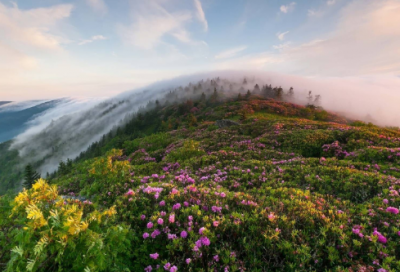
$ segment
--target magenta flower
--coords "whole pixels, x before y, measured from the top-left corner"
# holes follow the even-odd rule
[[[381,244],[385,244],[387,242],[387,238],[384,236],[379,232],[378,232],[376,228],[375,227],[373,234],[374,236],[378,236],[378,242],[383,243]]]
[[[188,265],[191,261],[191,259],[189,258],[188,259],[187,257],[186,262]]]
[[[182,239],[183,238],[186,238],[187,236],[187,232],[186,231],[182,231],[180,235]]]
[[[157,237],[160,233],[161,235],[161,232],[157,229],[153,231],[151,235],[151,236],[153,239]]]
[[[162,218],[158,218],[157,223],[160,225],[162,225],[164,221],[163,220]]]
[[[208,237],[202,237],[200,238],[202,245],[207,246],[211,245],[210,244],[210,241]]]
[[[153,223],[151,222],[150,221],[147,225],[147,229],[148,227],[149,229],[153,227]]]
[[[165,201],[164,200],[160,202],[159,205],[161,206],[165,206]]]
[[[387,199],[383,199],[383,203],[386,204],[390,203],[389,202]]]
[[[203,232],[207,229],[203,227],[199,229],[199,234],[203,234]]]
[[[189,215],[191,216],[188,216],[188,220],[191,221],[193,220],[193,216]]]
[[[173,210],[177,210],[181,208],[181,204],[179,203],[175,203],[177,204],[173,205]]]
[[[165,211],[161,211],[161,216],[165,216],[166,214],[166,212]]]
[[[178,269],[176,266],[172,266],[174,267],[171,267],[169,271],[171,272],[175,272],[179,270]]]
[[[201,243],[205,246],[209,246],[210,244],[210,240],[206,237],[201,237],[200,240],[201,238]]]
[[[134,195],[134,191],[131,189],[130,188],[126,194],[128,196],[133,196]]]
[[[150,236],[149,233],[145,232],[143,235],[144,240],[145,239],[149,237]]]
[[[170,263],[167,263],[164,265],[164,269],[168,271],[169,271],[170,267],[171,269],[171,264]]]
[[[154,260],[158,259],[159,255],[158,253],[152,253],[154,254],[150,254],[150,258],[154,259]]]
[[[152,271],[152,267],[150,265],[148,266],[143,270],[146,272],[151,272]]]
[[[219,262],[219,257],[220,256],[216,255],[213,257],[214,261]]]
[[[143,220],[147,217],[146,216],[142,214],[141,216],[141,220]]]
[[[394,207],[388,207],[386,210],[386,211],[394,214],[398,214],[399,213],[399,209],[398,209]]]
[[[175,214],[171,214],[169,217],[169,221],[170,223],[174,223],[175,221]]]

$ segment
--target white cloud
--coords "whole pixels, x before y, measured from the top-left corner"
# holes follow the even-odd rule
[[[336,2],[336,0],[329,0],[325,3],[328,5],[334,5]]]
[[[275,46],[274,44],[273,49],[279,50],[282,50],[287,48],[289,47],[291,43],[289,42],[287,42],[282,44],[276,45]]]
[[[107,38],[102,35],[96,35],[94,36],[93,36],[89,39],[81,41],[79,44],[79,45],[83,45],[86,44],[91,43],[98,40],[106,40]]]
[[[204,11],[201,4],[200,0],[194,0],[194,2],[196,10],[196,16],[199,21],[203,24],[204,30],[205,31],[207,32],[208,30],[208,23],[206,19]]]
[[[103,14],[107,13],[108,8],[103,0],[86,0],[87,4],[94,10],[99,13]]]
[[[235,56],[239,53],[247,49],[247,46],[240,46],[242,47],[238,47],[227,50],[222,52],[215,56],[215,59],[224,59],[231,58]]]
[[[309,9],[307,12],[308,17],[320,17],[325,13],[321,10]]]
[[[288,31],[281,33],[277,33],[276,36],[277,36],[279,40],[283,41],[285,37],[285,35],[289,33],[289,31]]]
[[[0,3],[0,41],[13,47],[17,47],[23,45],[47,50],[60,49],[60,44],[66,39],[58,35],[60,34],[56,32],[57,23],[69,17],[74,6],[68,4],[58,5],[45,8],[38,8],[26,10],[21,10],[15,3],[13,7],[8,7]]]
[[[297,3],[293,2],[287,5],[283,5],[280,7],[280,11],[283,13],[285,13],[285,14],[293,10],[296,4]]]
[[[134,22],[130,25],[126,26],[122,25],[118,26],[118,31],[123,41],[143,49],[151,49],[161,43],[163,37],[167,35],[171,35],[181,41],[188,41],[188,36],[185,32],[185,24],[190,21],[192,17],[190,12],[186,11],[175,12],[173,13],[169,12],[156,1],[145,1],[138,4],[133,11],[132,17],[134,18]]]

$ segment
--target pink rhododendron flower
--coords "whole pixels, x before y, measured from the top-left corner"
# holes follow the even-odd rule
[[[394,214],[398,214],[399,213],[399,209],[398,209],[394,207],[388,207],[386,210],[386,211]]]
[[[154,254],[150,254],[150,258],[154,259],[154,260],[158,259],[159,255],[158,253],[152,253]]]

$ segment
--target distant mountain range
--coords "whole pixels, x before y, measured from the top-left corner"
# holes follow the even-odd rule
[[[32,101],[20,103],[16,102],[6,101],[0,101],[0,143],[12,139],[24,131],[28,128],[28,122],[34,117],[54,107],[63,100],[52,100],[50,101]]]

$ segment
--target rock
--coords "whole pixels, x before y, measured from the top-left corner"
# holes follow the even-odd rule
[[[225,119],[223,120],[218,120],[214,123],[220,128],[224,128],[227,127],[240,125],[241,124],[234,121]]]

